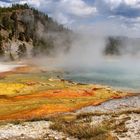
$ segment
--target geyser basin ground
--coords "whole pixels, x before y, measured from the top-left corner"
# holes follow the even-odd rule
[[[91,105],[97,105],[108,100],[115,98],[119,98],[131,95],[125,92],[114,90],[106,86],[95,85],[89,84],[87,85],[79,84],[69,81],[61,80],[56,77],[62,73],[52,71],[50,72],[40,68],[34,67],[20,67],[8,72],[4,72],[0,74],[0,120],[5,120],[26,119],[30,119],[35,118],[44,117],[51,114],[65,112],[74,111],[83,107]]]

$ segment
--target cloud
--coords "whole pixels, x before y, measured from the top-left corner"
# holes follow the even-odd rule
[[[116,28],[117,29],[121,29],[120,35],[121,35],[127,32],[128,35],[128,31],[131,36],[140,36],[140,23],[138,19],[140,18],[140,0],[95,0],[94,4],[97,9],[99,14],[98,15],[98,24],[105,22],[110,24],[110,22],[115,22],[114,24]],[[113,27],[107,26],[107,28],[111,28]],[[94,24],[93,25],[94,27]]]
[[[92,23],[87,25],[88,24],[82,24],[77,27],[77,30],[80,32],[90,34],[94,37],[95,36],[103,37],[110,36],[126,36],[134,38],[136,38],[134,37],[139,38],[140,36],[140,24],[133,19],[135,21],[132,23],[131,24],[129,20],[129,24],[125,22],[127,22],[128,21],[122,22],[122,20],[119,20],[115,18],[113,19],[111,19],[105,20],[101,22]],[[125,20],[127,19],[122,19]]]
[[[41,1],[39,0],[16,0],[20,2],[17,2],[21,4],[27,3],[33,6],[34,7],[39,7],[41,5]]]
[[[1,1],[0,2],[0,6],[2,7],[6,7],[10,6],[10,3],[5,2]]]
[[[47,0],[41,0],[43,5],[40,4],[40,6],[38,8],[44,11],[46,11],[54,18],[58,21],[63,24],[71,25],[73,23],[77,20],[79,20],[89,18],[93,16],[97,13],[97,10],[95,6],[91,6],[89,5],[83,0],[52,0],[48,1],[50,0],[45,1]]]
[[[96,7],[90,6],[86,4],[83,0],[61,0],[59,3],[59,7],[64,9],[66,12],[75,16],[82,17],[90,16],[96,13],[97,11]]]
[[[105,14],[116,15],[120,15],[122,16],[131,18],[140,16],[140,0],[102,0],[98,1],[96,0],[96,5],[102,14],[104,12]]]
[[[55,8],[52,10],[57,11],[64,12],[70,14],[74,16],[83,17],[85,17],[95,14],[97,11],[96,7],[88,5],[84,0],[21,0],[20,2],[28,3],[32,5],[36,5],[39,8],[49,8],[48,6]],[[37,4],[40,3],[40,5]]]
[[[139,8],[140,6],[140,0],[103,0],[104,2],[108,4],[111,9],[114,9],[122,5],[125,5],[131,8]]]
[[[74,21],[78,19],[79,20],[84,18],[88,18],[94,16],[97,12],[97,10],[95,6],[91,6],[87,4],[84,0],[5,0],[7,1],[1,0],[4,3],[18,3],[22,4],[27,3],[34,7],[38,8],[38,9],[48,13],[59,22],[63,24],[71,25]]]
[[[9,4],[16,3],[21,3],[19,4],[27,3],[32,6],[48,14],[60,23],[64,24],[64,25],[74,29],[76,29],[79,27],[89,27],[97,25],[103,26],[102,22],[103,23],[105,23],[107,29],[106,30],[112,26],[113,26],[113,31],[115,27],[121,29],[122,27],[129,30],[131,29],[134,31],[139,32],[140,30],[140,0],[0,0],[0,5],[3,6],[9,6]],[[109,23],[109,25],[106,24]]]
[[[64,13],[62,12],[55,12],[51,15],[54,19],[58,20],[56,21],[64,25],[71,26],[72,23],[76,21],[73,19],[72,19]]]

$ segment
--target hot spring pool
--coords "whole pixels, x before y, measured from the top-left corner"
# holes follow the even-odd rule
[[[105,63],[91,67],[87,67],[89,68],[82,67],[77,69],[73,69],[67,70],[68,71],[64,74],[64,78],[68,80],[72,80],[77,82],[86,83],[92,83],[106,85],[112,86],[112,87],[121,89],[130,90],[140,91],[140,65],[139,65],[135,63],[129,63],[111,62],[107,62],[109,63]]]

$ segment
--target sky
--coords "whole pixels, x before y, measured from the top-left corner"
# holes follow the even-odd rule
[[[140,0],[0,0],[0,5],[3,6],[8,6],[12,4],[13,3],[18,3],[22,4],[27,3],[32,6],[46,13],[57,21],[65,26],[70,28],[72,29],[90,32],[93,32],[97,34],[109,34],[122,35],[126,35],[134,37],[139,37],[140,35]]]

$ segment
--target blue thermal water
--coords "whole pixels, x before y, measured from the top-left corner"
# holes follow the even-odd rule
[[[72,80],[77,82],[86,83],[93,83],[107,85],[118,88],[123,89],[129,89],[136,90],[140,90],[140,71],[139,67],[136,67],[136,65],[129,65],[129,62],[127,65],[124,63],[114,63],[110,62],[112,63],[108,63],[101,65],[95,66],[91,68],[84,68],[71,70],[68,72],[64,74],[65,79]]]

